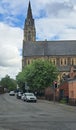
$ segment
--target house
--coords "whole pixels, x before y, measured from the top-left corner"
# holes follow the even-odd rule
[[[65,98],[67,103],[71,105],[76,105],[76,78],[70,79],[72,78],[68,79],[68,80],[63,82],[59,87],[58,90],[58,96],[57,96],[59,100],[59,101],[64,99]],[[57,93],[57,89],[56,92]],[[57,95],[57,94],[56,94],[56,95]]]

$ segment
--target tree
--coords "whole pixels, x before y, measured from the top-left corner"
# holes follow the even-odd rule
[[[17,76],[17,80],[18,80],[24,83],[27,82],[27,83],[30,88],[30,89],[35,90],[41,90],[47,87],[52,85],[53,81],[54,81],[56,80],[58,75],[58,71],[56,67],[53,63],[51,63],[47,60],[43,60],[39,59],[41,60],[36,60],[34,61],[30,64],[25,67],[21,73]]]
[[[1,85],[5,88],[6,88],[10,91],[11,90],[15,90],[17,86],[16,80],[15,80],[11,78],[9,77],[11,76],[6,75],[5,77],[1,79]]]
[[[21,72],[20,71],[16,77],[16,79],[19,89],[23,89],[21,90],[25,91],[25,80],[24,71]]]

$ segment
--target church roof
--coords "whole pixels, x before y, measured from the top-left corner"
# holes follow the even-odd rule
[[[25,42],[23,45],[23,49],[24,47],[23,51],[23,55],[24,57],[39,56],[71,56],[69,55],[74,56],[75,55],[76,57],[76,41],[74,40],[69,41],[71,40],[65,40],[67,41],[41,41],[29,42]]]

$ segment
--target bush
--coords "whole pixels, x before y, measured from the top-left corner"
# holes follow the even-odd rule
[[[66,104],[67,102],[66,98],[64,98],[60,100],[60,103]]]

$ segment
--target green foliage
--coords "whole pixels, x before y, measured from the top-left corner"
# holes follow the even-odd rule
[[[62,98],[64,99],[60,100],[60,103],[64,104],[68,103],[67,102],[66,98]]]
[[[1,79],[1,85],[5,88],[6,88],[10,91],[11,90],[15,90],[17,85],[16,80],[12,79],[7,75],[5,77]]]
[[[20,82],[24,83],[27,82],[27,83],[30,88],[31,89],[36,90],[40,90],[44,89],[44,88],[52,85],[53,81],[57,79],[58,73],[58,71],[55,65],[54,65],[47,60],[36,60],[34,61],[30,64],[25,67],[22,72],[21,72],[17,75],[17,79],[18,83],[22,83]]]
[[[18,85],[20,89],[24,89],[23,88],[25,84],[25,78],[23,70],[21,73],[20,71],[16,77],[16,80]]]

